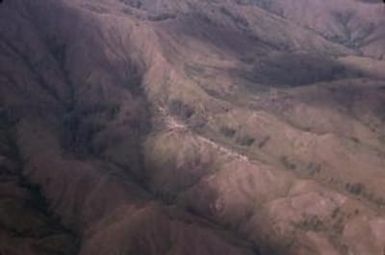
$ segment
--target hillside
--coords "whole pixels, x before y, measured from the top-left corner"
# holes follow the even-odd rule
[[[221,1],[193,0],[5,0],[0,6],[0,255],[46,255],[50,254],[113,255],[129,254],[146,255],[284,255],[381,255],[385,247],[385,105],[385,9],[381,1],[325,0],[225,0]]]

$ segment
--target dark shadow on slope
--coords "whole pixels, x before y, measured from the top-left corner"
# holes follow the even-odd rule
[[[13,248],[22,250],[22,244],[33,243],[33,250],[40,254],[53,254],[68,255],[77,254],[80,242],[79,237],[71,230],[62,225],[59,218],[51,209],[39,186],[32,183],[23,175],[24,162],[20,154],[18,146],[16,142],[15,126],[18,121],[13,118],[16,116],[10,116],[10,109],[0,107],[0,226],[2,233],[2,239],[0,242],[0,253],[13,254]],[[8,238],[20,246],[7,246],[12,251],[8,251],[6,247],[2,247]]]
[[[244,72],[240,71],[238,74],[250,81],[256,83],[274,87],[294,87],[314,84],[314,83],[331,81],[350,78],[356,78],[364,76],[362,72],[348,67],[341,64],[331,58],[313,54],[297,53],[299,54],[284,53],[280,53],[257,60],[250,71]]]
[[[172,23],[164,23],[169,27],[166,29],[172,28],[172,33],[176,33],[180,35],[180,38],[191,38],[191,44],[194,48],[194,41],[207,45],[207,48],[212,48],[216,50],[218,54],[226,54],[231,55],[237,58],[248,58],[252,56],[264,55],[268,52],[282,48],[282,46],[278,43],[267,41],[254,35],[251,31],[247,20],[239,16],[235,16],[225,8],[221,8],[220,11],[223,18],[221,18],[215,15],[209,15],[202,13],[194,12],[178,16],[178,22]],[[230,20],[232,25],[227,25],[225,20]]]

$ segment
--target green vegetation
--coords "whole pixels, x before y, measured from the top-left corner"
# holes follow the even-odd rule
[[[317,232],[321,231],[325,231],[327,227],[325,225],[323,221],[316,215],[313,215],[306,217],[303,221],[297,224],[298,227],[306,231],[313,231]]]
[[[291,161],[287,156],[282,156],[280,159],[280,161],[286,169],[293,170],[295,170],[297,168],[296,164]]]
[[[233,138],[236,132],[235,129],[227,127],[222,127],[221,126],[220,131],[225,137],[229,138]]]
[[[250,146],[255,142],[255,138],[252,137],[248,135],[244,135],[236,138],[236,143],[237,143],[242,146]]]
[[[362,183],[358,183],[350,184],[352,183],[347,183],[345,187],[347,191],[353,194],[354,195],[361,195],[366,191],[366,187]]]
[[[168,106],[170,113],[179,117],[183,120],[189,119],[194,113],[194,109],[180,100],[174,99],[173,101],[172,99]]]

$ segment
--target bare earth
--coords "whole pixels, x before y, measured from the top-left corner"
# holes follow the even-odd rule
[[[0,255],[223,255],[382,255],[385,249],[385,9],[381,1],[331,0],[24,0],[5,0],[0,5]]]

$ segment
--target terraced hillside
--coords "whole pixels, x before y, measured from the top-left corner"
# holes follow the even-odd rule
[[[88,255],[218,255],[303,255],[381,255],[385,248],[385,48],[385,9],[380,1],[319,0],[222,0],[5,0],[0,6],[0,254],[13,255],[73,254]]]

